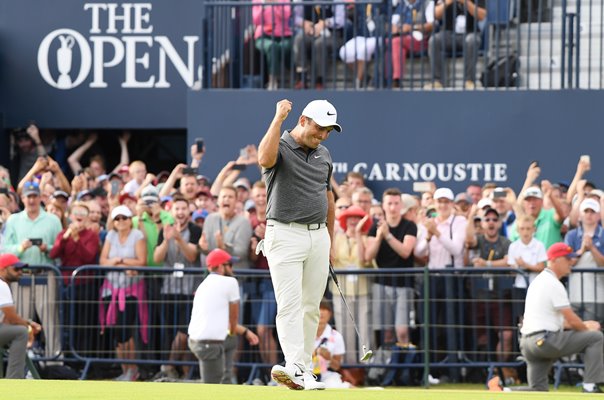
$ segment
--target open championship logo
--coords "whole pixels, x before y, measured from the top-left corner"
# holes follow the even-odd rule
[[[89,31],[91,35],[87,38],[76,30],[65,28],[54,30],[44,37],[38,48],[37,63],[41,77],[52,87],[63,90],[68,90],[78,87],[92,74],[92,80],[89,84],[89,88],[106,88],[105,71],[110,68],[123,68],[124,72],[121,88],[170,88],[171,84],[168,79],[168,59],[187,86],[192,87],[195,83],[195,72],[201,70],[195,59],[195,45],[199,40],[199,36],[184,36],[183,40],[187,46],[186,58],[182,59],[168,37],[159,35],[152,36],[154,26],[150,23],[152,3],[85,3],[83,9],[91,12],[91,27]],[[58,73],[51,71],[51,66],[56,63]],[[74,60],[79,60],[79,65],[75,65]]]

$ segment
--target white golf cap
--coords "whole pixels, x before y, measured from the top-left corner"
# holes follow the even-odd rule
[[[123,205],[122,205],[115,207],[111,212],[111,220],[113,220],[118,216],[124,216],[130,218],[132,217],[132,213],[130,209]]]
[[[454,201],[454,195],[451,189],[447,188],[439,188],[434,192],[433,199],[436,200],[443,198],[447,199],[451,201]]]
[[[478,209],[482,209],[486,207],[492,208],[493,206],[491,199],[486,198],[482,198],[482,199],[478,201],[477,206]]]
[[[601,212],[600,211],[600,205],[595,199],[587,198],[582,201],[580,205],[580,211],[583,212],[588,209],[590,209],[597,213]]]
[[[342,130],[341,126],[337,122],[337,112],[334,106],[326,100],[314,100],[307,104],[302,113],[302,115],[312,119],[316,124],[322,127],[333,127],[336,131],[341,132]]]
[[[540,188],[536,187],[529,187],[529,188],[525,190],[524,197],[527,198],[533,197],[536,198],[541,199],[543,198],[543,194]]]

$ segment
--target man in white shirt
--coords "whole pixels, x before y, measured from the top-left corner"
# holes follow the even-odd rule
[[[239,312],[239,286],[236,279],[225,274],[226,269],[236,260],[225,251],[221,249],[215,249],[209,253],[206,261],[210,273],[199,286],[196,291],[194,298],[191,319],[188,330],[188,344],[190,349],[199,360],[201,378],[203,383],[220,383],[225,369],[225,356],[224,343],[227,336],[235,335]]]
[[[593,321],[582,321],[572,309],[567,293],[560,280],[571,272],[571,259],[578,257],[567,244],[559,242],[552,245],[547,252],[548,266],[530,285],[527,292],[523,325],[521,329],[520,349],[527,362],[527,375],[530,388],[537,391],[549,391],[548,374],[551,366],[558,358],[582,352],[585,366],[583,392],[590,393],[603,393],[597,384],[604,382],[603,347],[604,339],[599,322]]]
[[[0,348],[7,346],[9,350],[8,361],[8,365],[5,378],[10,379],[23,379],[25,376],[25,368],[26,352],[29,334],[40,332],[42,326],[32,321],[23,319],[17,314],[9,284],[18,281],[22,274],[21,268],[27,265],[23,263],[13,254],[2,254],[0,257]]]

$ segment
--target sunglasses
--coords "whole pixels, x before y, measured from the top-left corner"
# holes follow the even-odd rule
[[[84,212],[73,212],[71,213],[73,216],[80,217],[84,217],[88,216],[88,213]]]
[[[123,216],[118,216],[114,218],[114,221],[122,221],[130,219],[129,217]]]
[[[496,222],[499,220],[495,218],[485,218],[484,221],[489,222]]]

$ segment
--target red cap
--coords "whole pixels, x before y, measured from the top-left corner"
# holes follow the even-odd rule
[[[4,254],[0,255],[0,269],[3,269],[12,266],[16,268],[21,268],[27,266],[27,264],[25,263],[20,262],[19,258],[13,254],[7,253],[8,254]]]
[[[123,205],[125,200],[128,199],[130,199],[134,201],[135,203],[137,200],[137,198],[133,195],[131,193],[125,192],[119,196],[119,204],[122,205]]]
[[[221,249],[213,249],[208,255],[206,259],[206,263],[209,268],[214,268],[219,266],[225,263],[238,261],[239,259],[230,255],[229,253]]]
[[[575,258],[578,256],[574,253],[572,248],[564,242],[559,242],[554,244],[548,249],[547,254],[548,260],[553,260],[560,257]]]
[[[363,218],[367,215],[365,211],[361,208],[357,206],[352,205],[340,213],[339,220],[340,225],[344,231],[347,229],[347,218],[352,217],[356,217]],[[364,224],[363,229],[362,227],[363,232],[368,232],[372,225],[373,221],[369,218]]]

